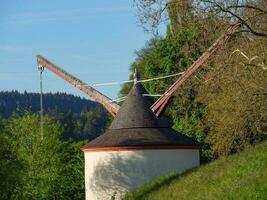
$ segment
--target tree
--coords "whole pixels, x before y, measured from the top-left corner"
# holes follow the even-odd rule
[[[243,26],[242,32],[248,32],[256,36],[267,37],[267,28],[266,24],[267,20],[267,5],[266,1],[262,0],[247,0],[243,1],[235,0],[226,1],[220,0],[200,0],[198,6],[203,13],[211,13],[218,16],[222,18],[226,18],[230,21],[240,21]]]
[[[134,4],[137,9],[138,13],[139,20],[141,25],[146,32],[151,32],[156,34],[157,35],[158,26],[162,23],[168,23],[170,20],[171,28],[176,31],[180,28],[185,26],[189,20],[186,18],[190,18],[192,15],[192,0],[181,0],[177,1],[173,0],[156,0],[158,1],[152,0],[134,0]]]
[[[143,49],[137,53],[137,58],[131,67],[140,70],[144,78],[152,78],[179,72],[187,69],[193,61],[199,57],[231,23],[239,19],[243,24],[241,31],[233,36],[202,69],[195,74],[173,97],[165,112],[173,123],[174,128],[192,137],[204,145],[203,155],[207,158],[231,154],[241,150],[247,145],[266,139],[266,79],[266,39],[264,35],[266,28],[266,3],[262,1],[174,1],[155,1],[151,0],[140,1],[136,2],[142,22],[146,20],[152,24],[144,23],[142,25],[157,29],[157,25],[165,19],[169,23],[166,36],[162,37],[157,36]],[[175,80],[161,80],[145,83],[147,90],[153,94],[162,94]],[[128,87],[123,87],[122,93],[127,91]],[[188,8],[184,12],[181,7]],[[241,32],[248,32],[251,34],[245,34]],[[225,11],[226,8],[232,12]]]
[[[0,119],[0,154],[1,160],[0,164],[1,186],[0,190],[1,199],[84,199],[84,167],[83,154],[81,148],[87,141],[77,142],[70,140],[66,142],[62,141],[63,128],[58,122],[54,122],[52,117],[45,116],[44,125],[44,139],[41,141],[40,133],[39,118],[38,114],[33,114],[27,113],[21,117],[14,115],[10,120],[5,123],[5,127],[1,127],[2,122]]]
[[[139,19],[145,31],[151,31],[157,34],[157,29],[160,24],[169,20],[173,29],[176,30],[182,25],[183,26],[191,22],[190,18],[195,15],[204,17],[211,16],[215,16],[229,22],[238,21],[242,22],[243,28],[242,32],[248,32],[256,36],[267,37],[267,26],[266,28],[267,20],[267,5],[266,1],[262,0],[247,0],[243,1],[235,0],[194,0],[157,0],[159,1],[151,0],[135,0],[135,5],[138,11]]]
[[[76,142],[72,141],[68,141],[63,144],[60,151],[60,156],[61,166],[57,181],[57,186],[54,191],[58,193],[57,199],[61,199],[68,200],[74,200],[72,199],[79,200],[83,200],[85,197],[84,174],[84,158],[82,150],[81,152],[81,147],[85,145],[87,141]]]
[[[267,43],[266,39],[258,37],[251,41],[246,37],[234,38],[228,48],[213,59],[212,65],[208,67],[209,69],[201,81],[204,84],[201,84],[198,93],[198,100],[206,105],[206,122],[210,129],[208,136],[205,140],[211,145],[210,153],[213,157],[228,155],[242,150],[247,145],[261,141],[267,138],[267,128],[266,124],[267,120],[266,88],[267,84],[267,73],[264,61],[267,57],[265,52]],[[242,50],[242,54],[238,53],[237,48]],[[249,60],[241,55],[249,56]]]
[[[49,199],[48,197],[56,198],[58,193],[54,191],[55,185],[57,181],[60,168],[60,156],[58,152],[61,147],[60,136],[62,129],[58,123],[51,123],[48,117],[45,118],[44,133],[44,139],[41,141],[40,134],[39,119],[37,114],[32,115],[28,113],[22,117],[14,116],[8,123],[6,127],[7,135],[7,140],[11,147],[10,146],[11,151],[15,154],[20,163],[22,163],[22,167],[19,171],[21,178],[20,184],[16,186],[12,192],[12,196],[11,199]]]
[[[12,150],[11,144],[8,140],[7,138],[8,136],[6,131],[5,130],[7,122],[1,117],[0,118],[0,181],[0,199],[6,200],[11,199],[14,190],[17,188],[21,181],[21,175],[20,171],[22,166],[22,162],[18,159],[17,155]]]

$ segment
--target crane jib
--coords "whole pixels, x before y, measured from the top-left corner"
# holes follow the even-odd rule
[[[193,63],[176,81],[155,103],[151,106],[152,111],[158,116],[160,115],[169,100],[171,95],[172,95],[197,71],[203,64],[209,60],[214,53],[218,50],[220,46],[226,42],[230,37],[233,34],[240,28],[241,24],[238,22],[229,27],[226,32],[215,41],[208,49],[208,50],[203,53],[202,56]]]
[[[65,80],[89,96],[97,102],[101,104],[114,116],[115,116],[120,107],[118,104],[114,103],[111,99],[87,84],[82,81],[76,77],[67,72],[51,62],[43,57],[39,55],[37,55],[37,63],[43,67],[49,70]]]

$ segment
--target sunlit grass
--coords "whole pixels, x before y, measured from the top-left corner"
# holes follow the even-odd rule
[[[249,147],[240,153],[232,156],[222,158],[203,166],[189,171],[181,175],[173,174],[161,177],[146,184],[137,191],[127,195],[124,200],[185,200],[183,199],[190,200],[194,199],[201,200],[219,200],[217,199],[233,200],[248,199],[246,200],[263,199],[267,199],[267,142],[264,142],[253,147]]]

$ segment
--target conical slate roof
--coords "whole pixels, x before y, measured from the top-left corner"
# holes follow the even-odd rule
[[[150,108],[150,103],[151,105],[150,98],[142,95],[147,94],[147,93],[143,86],[139,83],[134,85],[127,98],[121,107],[113,121],[110,127],[112,130],[131,128],[155,128],[161,126],[158,124],[158,120],[157,118]]]
[[[150,97],[146,96],[147,92],[144,88],[141,83],[136,83],[128,95],[114,119],[110,127],[106,132],[95,139],[83,148],[112,147],[123,147],[144,146],[148,147],[158,145],[156,146],[177,145],[186,145],[198,147],[198,145],[195,141],[188,137],[170,128],[168,124],[164,123],[159,119],[157,117],[150,108],[152,102]]]

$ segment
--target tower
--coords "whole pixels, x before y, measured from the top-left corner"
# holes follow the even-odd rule
[[[172,129],[167,123],[163,123],[152,111],[149,106],[152,104],[150,97],[145,96],[146,91],[140,82],[136,81],[134,85],[110,126],[108,130],[103,134],[87,144],[83,149],[85,157],[85,174],[86,200],[109,200],[114,193],[119,200],[126,192],[135,190],[142,185],[158,176],[173,172],[181,172],[199,165],[199,152],[200,146],[192,139]]]

